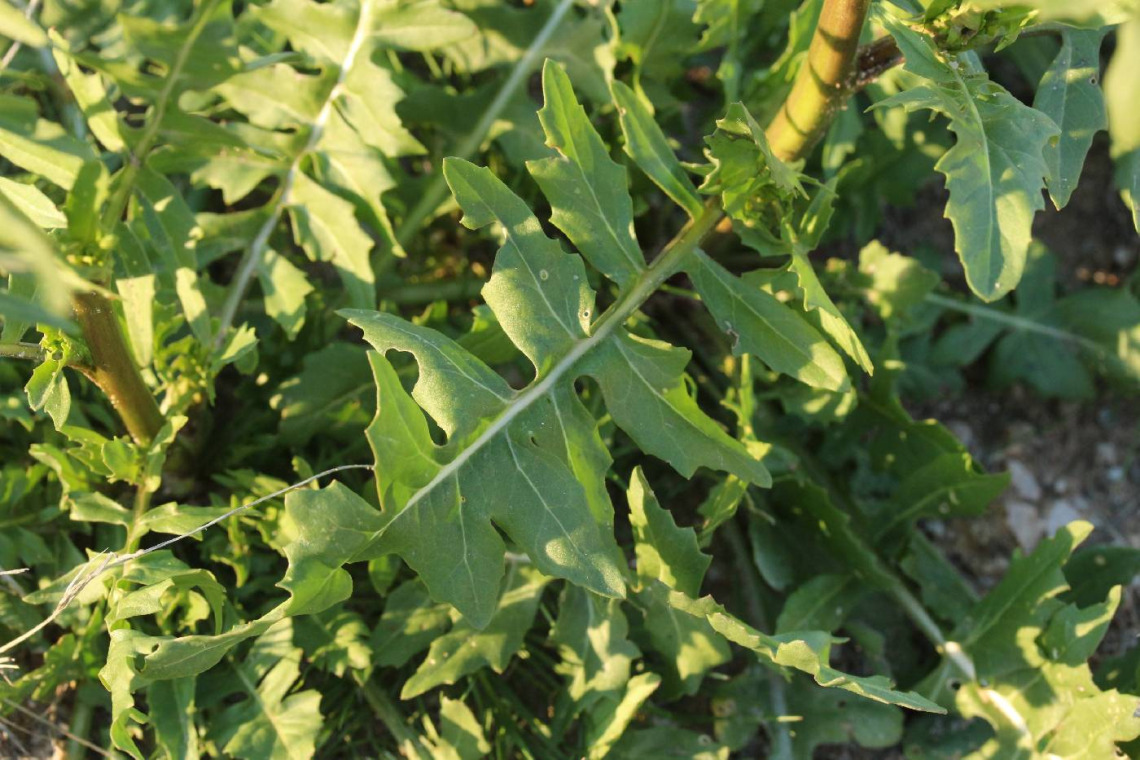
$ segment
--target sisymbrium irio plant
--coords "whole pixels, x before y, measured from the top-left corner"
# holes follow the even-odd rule
[[[1140,229],[1140,12],[1133,2],[784,0],[350,0],[2,2],[0,84],[0,419],[0,751],[20,755],[57,741],[69,757],[729,758],[811,758],[821,744],[876,756],[999,758],[1110,758],[1139,747],[1140,649],[1095,655],[1140,560],[1127,546],[1082,547],[1089,523],[1063,526],[984,589],[926,527],[980,517],[1008,486],[1008,475],[987,473],[944,425],[912,418],[905,403],[984,376],[995,393],[1018,383],[1066,399],[1136,391],[1140,377],[1140,307],[1133,283],[1056,294],[1055,258],[1032,233],[1037,213],[1066,206],[1104,129],[1120,198]],[[906,256],[875,240],[883,208],[940,175],[957,256],[943,285],[936,260]]]

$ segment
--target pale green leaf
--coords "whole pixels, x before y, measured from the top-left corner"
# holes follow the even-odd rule
[[[48,37],[39,26],[8,0],[4,0],[0,5],[0,35],[20,43],[35,47],[42,47],[48,44]]]
[[[90,145],[68,134],[63,127],[53,122],[38,118],[37,105],[32,99],[0,94],[0,154],[10,162],[66,190],[70,189],[85,162],[96,160]]]
[[[746,283],[703,254],[698,254],[690,271],[694,286],[719,326],[731,338],[733,355],[749,353],[761,360],[774,371],[786,374],[809,385],[830,390],[843,390],[850,384],[842,358],[805,319],[770,293]]]
[[[1094,135],[1107,126],[1104,97],[1099,85],[1099,52],[1104,34],[1102,30],[1066,30],[1062,32],[1060,50],[1038,85],[1033,107],[1047,115],[1061,128],[1059,141],[1045,145],[1044,156],[1048,167],[1047,182],[1051,198],[1058,209],[1065,207],[1076,186]]]
[[[487,624],[478,629],[464,621],[458,623],[447,633],[434,639],[425,659],[414,674],[404,684],[401,691],[401,699],[410,699],[440,685],[454,683],[460,678],[488,666],[500,674],[522,645],[524,636],[533,622],[542,591],[549,579],[531,567],[512,562],[504,586],[504,590],[497,607]]]
[[[1116,165],[1116,182],[1131,213],[1135,227],[1140,233],[1140,80],[1135,73],[1140,67],[1140,14],[1133,10],[1133,17],[1118,28],[1116,36],[1116,50],[1105,74],[1104,93],[1106,102],[1109,134],[1112,142],[1111,152]]]
[[[294,227],[294,238],[314,261],[329,261],[337,269],[348,295],[348,302],[355,308],[372,308],[375,304],[375,281],[369,257],[373,242],[360,228],[355,221],[354,207],[302,173],[295,176],[289,207]]]
[[[150,366],[153,357],[154,341],[154,309],[156,289],[156,277],[153,273],[137,276],[116,278],[115,285],[121,299],[122,309],[130,344],[135,360],[140,367]]]
[[[906,58],[905,69],[920,79],[921,83],[879,103],[875,107],[902,106],[908,110],[928,109],[948,116],[957,143],[937,162],[936,168],[945,175],[950,198],[945,212],[955,228],[956,247],[971,289],[983,300],[993,301],[1012,290],[1021,278],[1031,237],[1031,225],[1035,212],[1045,207],[1040,193],[1049,169],[1044,157],[1045,146],[1057,136],[1058,128],[1047,116],[1025,105],[982,74],[972,72],[970,58],[942,59],[932,39],[888,17],[886,24]]]
[[[463,701],[450,699],[445,696],[440,699],[440,713],[441,733],[440,742],[436,745],[435,756],[441,760],[477,760],[489,754],[493,749],[484,734],[483,727],[467,705]]]
[[[5,177],[0,177],[0,191],[12,204],[37,225],[45,229],[57,229],[66,226],[67,222],[66,217],[45,194],[33,185],[16,182]]]
[[[642,706],[661,684],[661,677],[654,672],[645,672],[632,677],[627,684],[624,693],[619,696],[605,698],[594,710],[586,727],[587,757],[591,760],[600,760],[608,755],[612,747],[625,732],[628,726],[633,722]]]
[[[558,618],[551,630],[550,641],[558,650],[561,660],[554,670],[570,680],[566,692],[578,703],[595,693],[603,694],[615,692],[624,688],[630,677],[631,663],[640,656],[640,651],[628,638],[628,623],[619,601],[599,596],[579,587],[567,584],[560,597]]]
[[[630,522],[634,537],[638,576],[644,582],[659,581],[690,596],[698,596],[701,584],[712,558],[700,551],[695,532],[690,528],[679,528],[668,511],[662,508],[640,468],[635,468],[631,476],[628,494],[630,510]]]
[[[611,84],[611,93],[619,114],[620,124],[625,141],[624,150],[651,180],[661,188],[669,198],[684,208],[691,218],[700,214],[702,204],[693,184],[670,147],[666,137],[643,102],[629,87],[615,79]]]
[[[270,248],[267,252],[258,273],[265,303],[266,313],[281,325],[289,339],[294,338],[304,324],[306,310],[305,297],[314,290],[302,271],[295,266],[286,258]]]
[[[395,4],[387,3],[379,7],[373,21],[373,34],[382,44],[400,49],[418,51],[435,49],[462,41],[474,35],[476,31],[475,25],[463,15],[443,8],[437,0],[411,0]]]
[[[563,67],[548,59],[543,70],[544,107],[537,113],[547,137],[547,144],[558,152],[556,156],[528,163],[528,168],[552,206],[551,222],[564,232],[576,247],[591,264],[621,287],[627,286],[644,268],[644,259],[633,232],[632,201],[628,191],[626,170],[610,159],[608,151],[577,99]]]

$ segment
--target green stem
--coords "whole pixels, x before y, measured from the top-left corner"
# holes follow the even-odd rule
[[[174,94],[191,51],[212,15],[213,10],[221,0],[207,0],[197,17],[165,77],[165,83],[155,102],[154,111],[148,117],[134,148],[130,152],[103,214],[102,225],[104,230],[113,230],[122,217],[134,188],[135,181],[151,150],[155,147],[168,104]]]
[[[291,201],[294,184],[303,163],[318,147],[337,102],[344,92],[344,84],[357,58],[368,40],[372,22],[372,0],[364,0],[361,4],[354,33],[334,83],[312,124],[305,145],[294,157],[277,191],[270,202],[270,211],[249,246],[244,252],[229,286],[219,319],[214,348],[219,349],[223,346],[251,281],[261,264],[271,235],[284,211]]]
[[[104,296],[93,292],[75,294],[73,306],[91,357],[91,366],[84,372],[108,397],[134,440],[141,445],[148,445],[162,427],[163,417],[152,393],[145,383],[127,347],[111,304]]]
[[[138,549],[138,544],[143,534],[139,529],[141,519],[150,506],[151,492],[141,485],[137,487],[131,521],[126,542],[125,553],[132,553]]]
[[[479,121],[450,155],[468,160],[479,150],[491,128],[520,86],[533,71],[550,38],[557,30],[562,20],[573,6],[573,0],[561,0],[539,31],[522,57],[516,64],[491,103],[483,113]],[[448,190],[442,172],[437,171],[415,205],[400,224],[396,234],[397,240],[401,246],[406,246],[417,233],[424,222],[439,206]]]
[[[1099,344],[1076,334],[993,308],[965,302],[935,294],[927,294],[923,300],[943,308],[976,317],[993,321],[1021,331],[1031,332],[1073,343],[1100,356],[1111,357],[1112,353]]]
[[[423,746],[418,735],[408,727],[404,717],[398,707],[387,694],[370,680],[366,680],[359,672],[354,671],[353,676],[360,688],[362,694],[376,716],[384,725],[392,735],[404,756],[418,760],[430,760],[431,755]]]
[[[75,704],[68,729],[69,733],[69,739],[66,750],[65,756],[67,760],[83,760],[87,755],[87,749],[82,745],[90,730],[93,713],[93,706],[89,701],[82,699],[77,691]]]
[[[0,357],[33,361],[38,363],[44,361],[47,357],[46,352],[38,345],[26,343],[13,343],[9,344],[0,344]]]
[[[768,139],[775,154],[786,161],[805,156],[826,131],[835,113],[841,106],[853,88],[858,45],[871,0],[825,0],[806,58],[781,109],[767,130]]]

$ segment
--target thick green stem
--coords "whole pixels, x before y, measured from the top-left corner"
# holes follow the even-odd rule
[[[152,393],[145,383],[129,351],[110,302],[103,296],[93,292],[77,294],[73,300],[73,306],[91,357],[91,365],[86,372],[87,376],[101,388],[119,414],[132,438],[141,445],[148,445],[163,425],[163,417]]]
[[[854,84],[854,73],[859,41],[871,0],[825,0],[807,56],[798,73],[790,93],[783,106],[767,130],[767,136],[776,155],[787,161],[804,157],[827,130],[836,111],[842,106]]]

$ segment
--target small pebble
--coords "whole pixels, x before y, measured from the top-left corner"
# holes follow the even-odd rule
[[[1098,464],[1107,465],[1116,465],[1118,458],[1116,446],[1108,442],[1103,442],[1096,445],[1096,460]]]
[[[1127,246],[1122,245],[1118,245],[1113,252],[1113,259],[1115,264],[1119,267],[1123,268],[1128,266],[1135,260],[1136,256],[1135,252]]]
[[[1067,492],[1069,487],[1068,479],[1063,478],[1059,478],[1053,482],[1053,490],[1059,494],[1063,494]]]
[[[1107,471],[1106,476],[1109,482],[1118,483],[1124,480],[1125,474],[1124,468],[1119,466],[1114,466]]]
[[[1015,491],[1021,498],[1031,501],[1038,501],[1042,495],[1042,490],[1035,475],[1028,467],[1018,460],[1010,460],[1007,465],[1011,478],[1011,483]]]
[[[946,427],[953,433],[967,450],[973,452],[976,439],[973,431],[969,424],[961,420],[950,420],[945,423]]]
[[[1045,534],[1052,536],[1059,530],[1073,521],[1083,519],[1084,515],[1077,507],[1088,505],[1079,496],[1071,499],[1061,499],[1054,502],[1045,520]]]
[[[1044,534],[1044,528],[1035,505],[1023,501],[1011,500],[1005,504],[1007,524],[1015,536],[1020,546],[1026,551],[1032,550]]]

